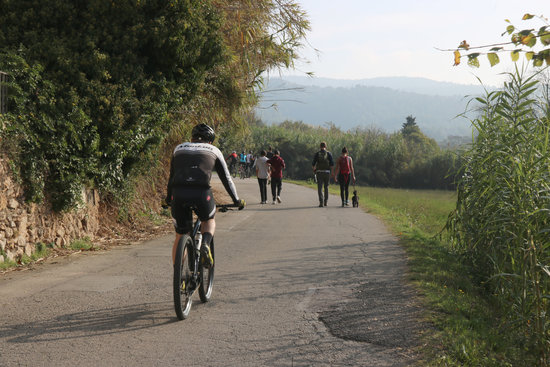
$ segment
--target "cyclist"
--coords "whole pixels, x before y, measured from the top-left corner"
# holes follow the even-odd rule
[[[201,228],[202,238],[201,252],[206,260],[206,267],[213,266],[213,258],[210,251],[210,244],[215,231],[215,218],[216,206],[210,184],[212,172],[215,169],[226,190],[235,204],[239,206],[239,210],[244,208],[245,204],[244,200],[240,200],[221,151],[212,144],[215,138],[215,132],[211,127],[205,124],[199,124],[193,128],[191,142],[182,143],[175,148],[171,162],[166,201],[170,205],[175,226],[176,236],[172,253],[173,263],[175,259],[175,254],[178,243],[183,234],[191,232],[193,221],[192,208],[202,222]]]
[[[247,160],[247,156],[244,150],[243,150],[241,154],[239,154],[239,163],[241,167],[243,172],[246,172]]]
[[[229,162],[229,169],[230,173],[236,172],[235,171],[236,165],[238,160],[238,156],[236,152],[237,151],[233,151],[226,159],[227,162]]]

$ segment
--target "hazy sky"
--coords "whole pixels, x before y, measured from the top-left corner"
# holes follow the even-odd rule
[[[480,58],[481,67],[477,69],[468,66],[464,57],[461,65],[454,67],[452,54],[439,51],[434,48],[456,48],[462,40],[467,40],[471,46],[504,42],[510,39],[501,36],[508,24],[504,20],[509,19],[518,29],[533,26],[540,27],[544,23],[521,21],[523,14],[528,13],[550,17],[550,0],[530,0],[524,1],[498,0],[331,0],[297,0],[308,14],[312,29],[308,38],[310,45],[321,52],[317,55],[310,47],[301,51],[310,63],[296,65],[300,71],[312,71],[319,77],[347,79],[359,79],[386,76],[426,77],[434,80],[455,82],[465,84],[478,84],[475,74],[487,85],[499,85],[504,78],[498,74],[513,69],[509,54],[500,55],[501,63],[492,69],[485,55]]]

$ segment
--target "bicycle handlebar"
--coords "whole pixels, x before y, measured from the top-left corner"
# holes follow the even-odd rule
[[[244,205],[234,204],[216,204],[216,208],[219,208],[221,212],[225,212],[232,209],[233,208],[237,208],[240,210],[244,209],[244,207],[246,204],[245,202]],[[172,205],[170,204],[164,203],[160,205],[163,209],[167,209]]]

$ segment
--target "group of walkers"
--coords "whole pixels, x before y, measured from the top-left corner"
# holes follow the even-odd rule
[[[285,161],[280,157],[280,153],[277,149],[273,151],[271,147],[269,147],[267,153],[264,149],[260,152],[260,156],[255,160],[254,165],[260,189],[261,204],[267,204],[267,184],[270,179],[271,184],[272,204],[281,203],[282,201],[280,196],[282,189],[282,172],[285,167]]]
[[[262,150],[259,157],[254,157],[251,150],[247,155],[244,150],[239,154],[234,150],[226,159],[230,173],[236,172],[237,163],[242,170],[249,173],[245,176],[249,178],[254,169],[258,179],[261,197],[261,204],[267,204],[267,190],[268,182],[271,182],[272,204],[281,203],[282,177],[282,172],[285,167],[284,161],[280,156],[280,151],[273,150],[271,146],[266,150]]]
[[[312,163],[313,172],[316,178],[318,190],[319,207],[327,206],[329,194],[327,193],[331,175],[334,178],[335,182],[340,184],[340,194],[342,203],[342,207],[349,206],[349,185],[352,181],[354,186],[356,181],[352,158],[349,156],[347,148],[343,147],[335,165],[331,151],[330,153],[327,149],[327,143],[321,142],[319,151],[315,153]]]
[[[347,148],[343,147],[340,155],[335,164],[332,153],[327,150],[327,143],[321,142],[319,151],[315,153],[312,163],[312,166],[318,187],[319,207],[327,206],[329,194],[328,188],[331,177],[340,185],[340,194],[342,203],[342,207],[349,206],[349,186],[352,182],[354,186],[356,181],[352,157],[349,156]],[[259,157],[255,160],[254,165],[260,189],[261,204],[267,204],[267,186],[269,181],[271,181],[272,204],[281,203],[282,177],[282,171],[285,167],[284,161],[280,156],[280,152],[269,147],[267,152],[262,150]]]

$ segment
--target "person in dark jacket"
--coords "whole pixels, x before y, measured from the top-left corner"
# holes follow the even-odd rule
[[[280,153],[277,149],[273,153],[273,157],[267,160],[267,164],[268,164],[270,168],[271,184],[271,188],[273,200],[272,204],[281,203],[282,201],[280,196],[282,188],[282,172],[285,167],[284,160],[280,157]]]
[[[313,171],[316,178],[318,189],[319,207],[327,206],[328,198],[328,188],[331,175],[331,171],[334,164],[332,153],[327,150],[327,145],[325,142],[321,142],[319,151],[315,153],[312,163]]]

